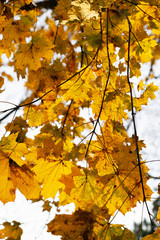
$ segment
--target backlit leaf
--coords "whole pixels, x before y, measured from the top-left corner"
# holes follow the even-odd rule
[[[149,235],[142,238],[142,240],[158,240],[160,237],[160,228],[158,227],[156,231],[152,234]]]
[[[15,221],[11,222],[13,223],[5,222],[3,224],[4,228],[0,230],[0,239],[13,240],[21,240],[21,236],[23,232],[21,228],[19,227],[20,225],[20,223]]]
[[[16,63],[15,65],[17,69],[22,70],[23,70],[27,67],[31,70],[38,70],[41,66],[41,59],[46,59],[44,60],[50,61],[53,56],[53,52],[52,49],[54,46],[51,42],[45,39],[43,35],[43,32],[39,31],[37,31],[33,36],[31,42],[30,42],[26,44],[24,43],[19,45],[19,48],[15,55],[15,59]],[[30,61],[27,60],[30,59]]]
[[[37,176],[37,180],[41,183],[43,184],[43,188],[42,193],[43,197],[46,199],[50,197],[54,197],[59,189],[64,188],[64,184],[63,184],[58,180],[60,179],[62,174],[66,174],[65,175],[72,173],[71,172],[72,163],[70,161],[66,161],[62,159],[57,159],[53,157],[48,161],[43,159],[38,159],[37,164],[33,169]]]
[[[22,165],[24,166],[20,167],[15,163],[13,161],[10,165],[11,173],[11,178],[13,183],[15,187],[17,187],[22,194],[27,198],[25,199],[38,199],[40,194],[41,189],[40,186],[36,180],[34,175],[32,171],[26,166],[28,165]]]

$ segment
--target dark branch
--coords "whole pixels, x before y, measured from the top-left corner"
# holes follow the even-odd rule
[[[92,131],[90,139],[88,145],[85,156],[86,158],[89,150],[89,147],[91,143],[93,136],[95,133],[97,125],[100,119],[100,118],[103,108],[104,101],[107,88],[110,76],[111,64],[109,53],[109,45],[108,47],[109,41],[109,36],[108,32],[109,24],[109,13],[108,15],[109,10],[107,7],[107,26],[106,33],[107,41],[106,39],[107,43],[106,41],[107,49],[107,54],[109,66],[108,75],[106,82],[105,88],[103,92],[103,95],[100,109],[99,114],[96,121],[93,131]],[[101,34],[101,43],[102,41],[102,22],[101,15],[100,13],[100,18]]]
[[[34,3],[36,4],[30,3],[31,4],[26,4],[19,9],[27,11],[33,10],[39,8],[37,9],[41,9],[43,8],[48,10],[50,9],[54,10],[57,5],[57,0],[43,0],[45,1],[41,1]]]

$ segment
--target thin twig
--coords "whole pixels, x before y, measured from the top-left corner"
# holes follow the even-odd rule
[[[108,74],[106,82],[104,92],[103,90],[103,95],[100,109],[95,125],[90,138],[86,152],[85,156],[86,158],[89,150],[89,147],[91,143],[93,136],[95,133],[97,125],[100,119],[101,114],[103,109],[104,101],[105,97],[108,84],[110,76],[111,66],[111,64],[109,52],[109,35],[108,31],[109,27],[109,10],[107,7],[107,19],[106,34],[106,39],[107,51],[107,55],[109,67]],[[102,40],[102,21],[100,16],[101,35],[101,42]]]
[[[73,101],[72,99],[68,107],[65,117],[62,128],[61,133],[63,135],[64,135],[63,130],[64,132],[64,127],[69,113],[69,111],[73,102]]]
[[[110,225],[111,223],[115,218],[122,207],[128,198],[130,196],[128,195],[124,200],[121,205],[118,209],[114,216],[113,217],[109,222]],[[131,194],[135,189],[141,182],[140,180],[134,187],[131,191]]]
[[[150,220],[152,227],[153,225],[153,223],[151,217],[151,213],[150,213],[148,205],[146,201],[146,197],[144,187],[143,177],[142,172],[140,158],[139,151],[138,138],[136,125],[135,116],[133,100],[132,87],[130,81],[130,53],[131,35],[131,25],[130,21],[128,17],[124,12],[120,11],[116,4],[115,5],[116,9],[126,17],[128,24],[129,29],[128,42],[128,51],[127,68],[127,79],[130,91],[131,109],[133,123],[135,139],[136,147],[136,149],[138,164],[140,176],[140,180],[142,188],[143,196],[143,202],[145,203],[146,207]]]

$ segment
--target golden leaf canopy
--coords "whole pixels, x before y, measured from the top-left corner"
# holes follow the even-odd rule
[[[15,200],[17,188],[27,200],[38,201],[43,201],[43,211],[51,211],[53,203],[59,212],[59,207],[74,203],[76,211],[70,215],[57,215],[48,225],[48,232],[57,235],[61,235],[64,240],[76,239],[103,240],[136,240],[135,234],[120,224],[112,224],[118,212],[125,214],[130,211],[140,202],[145,205],[151,222],[153,221],[147,201],[151,201],[152,191],[148,184],[148,168],[141,152],[146,146],[138,137],[136,115],[149,102],[155,99],[158,88],[152,78],[158,78],[153,69],[160,56],[160,6],[158,0],[136,0],[132,1],[124,0],[59,0],[35,1],[14,0],[14,1],[0,1],[0,71],[2,67],[0,79],[0,92],[1,96],[0,105],[0,120],[2,131],[0,145],[0,199],[4,204]],[[0,239],[4,238],[17,240],[21,239],[22,231],[17,222],[10,223],[5,222],[0,232]],[[16,81],[23,84],[25,91],[22,99],[17,98],[17,103],[4,99],[4,94],[7,90],[7,82],[14,85]],[[141,66],[146,63],[151,65],[147,76],[143,78],[141,72]],[[143,238],[144,240],[151,239],[159,239],[159,227],[154,233]],[[133,127],[131,136],[128,131],[131,123]],[[160,217],[158,211],[157,222]],[[56,196],[59,200],[55,203]]]

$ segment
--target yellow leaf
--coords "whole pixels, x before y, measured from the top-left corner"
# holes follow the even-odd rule
[[[91,237],[92,235],[92,230],[93,224],[95,221],[95,217],[92,213],[85,211],[78,210],[71,215],[64,214],[60,215],[56,215],[54,219],[48,224],[48,230],[46,231],[50,232],[55,235],[62,235],[62,238],[67,240],[72,239],[74,239],[79,240],[84,239],[85,234],[87,231],[87,237],[88,239],[92,239],[93,238],[88,238],[89,236]],[[69,235],[69,239],[68,237]]]
[[[74,146],[72,142],[70,141],[73,140],[67,137],[63,144],[63,147],[64,151],[68,152],[68,153],[72,150]]]
[[[12,223],[6,222],[3,223],[4,228],[0,230],[0,239],[4,239],[4,238],[8,240],[21,240],[21,236],[23,232],[21,228],[20,227],[19,228],[20,224],[19,222],[13,221]]]
[[[0,161],[1,165],[0,170],[0,200],[4,203],[6,203],[10,201],[14,201],[15,199],[15,190],[16,190],[11,180],[11,178],[9,166],[9,161],[1,151],[0,154]]]
[[[63,192],[59,195],[60,203],[64,205],[69,203],[72,202],[75,204],[77,209],[79,208],[83,210],[86,210],[91,211],[91,210],[95,204],[98,194],[102,188],[103,186],[103,184],[99,182],[94,173],[87,173],[87,170],[85,173],[83,172],[82,171],[82,175],[76,176],[73,177],[75,187],[71,189],[69,196]]]
[[[159,240],[160,238],[160,227],[158,227],[156,231],[152,234],[146,236],[141,239],[143,240]]]
[[[93,230],[98,238],[96,239],[99,240],[136,240],[136,238],[134,234],[129,230],[121,225],[116,224],[112,224],[110,225],[107,223],[103,225],[101,224],[95,223],[94,228]]]
[[[13,183],[15,187],[17,187],[22,194],[27,198],[25,199],[38,199],[40,194],[41,189],[40,186],[36,180],[33,172],[29,169],[27,165],[22,165],[24,166],[20,167],[15,163],[13,162],[10,163],[11,174],[11,178]]]
[[[7,24],[4,29],[3,34],[3,42],[4,42],[6,46],[10,47],[10,43],[13,41],[17,43],[24,41],[26,37],[28,37],[30,35],[29,28],[26,24],[25,26],[24,24],[21,20],[17,20],[13,21],[13,19],[10,19],[7,23]]]
[[[89,100],[92,95],[92,93],[93,87],[91,83],[95,78],[95,76],[93,72],[89,67],[81,76],[80,78],[79,75],[77,80],[74,79],[61,86],[61,88],[67,90],[65,94],[63,96],[64,100],[67,101],[71,99],[73,99],[77,104],[81,104],[85,99],[85,101]],[[75,93],[77,94],[74,94]],[[82,97],[79,97],[80,96]]]
[[[159,87],[155,85],[154,85],[153,81],[152,83],[148,84],[146,90],[148,98],[150,98],[152,100],[156,98],[155,92],[159,90]]]
[[[160,207],[159,207],[157,215],[156,221],[159,221],[160,223]]]
[[[50,155],[51,157],[53,156],[57,158],[62,155],[63,147],[64,144],[62,138],[55,139],[55,138],[50,136],[52,135],[48,133],[44,133],[37,135],[35,140],[35,144],[37,147],[37,157],[38,159],[41,158],[47,159]]]
[[[59,189],[64,188],[64,184],[63,184],[58,180],[61,178],[62,174],[65,174],[66,175],[71,173],[72,172],[71,167],[72,167],[72,163],[70,161],[66,161],[61,159],[57,159],[53,157],[48,161],[43,159],[38,159],[37,164],[34,168],[33,166],[33,171],[36,173],[38,181],[43,184],[43,187],[42,194],[45,200],[46,199],[50,197],[54,198],[56,194]]]
[[[41,66],[41,59],[46,59],[44,60],[50,61],[53,57],[53,51],[52,49],[54,46],[51,42],[44,38],[43,33],[44,32],[38,31],[34,33],[34,34],[31,41],[27,44],[20,44],[18,50],[15,54],[15,64],[16,68],[20,70],[24,70],[27,66],[30,70],[34,70],[37,71]]]
[[[38,111],[33,108],[30,108],[27,115],[28,121],[28,125],[31,127],[37,127],[41,125],[45,122],[45,118],[42,112],[39,110]]]
[[[143,80],[141,80],[138,85],[138,91],[143,90],[145,85]]]
[[[154,85],[153,81],[152,83],[148,84],[145,90],[141,95],[139,98],[134,98],[134,107],[135,107],[137,111],[141,110],[141,106],[143,105],[147,105],[150,97],[151,101],[152,100],[156,98],[155,92],[159,90],[159,87],[155,85]]]
[[[69,195],[73,187],[74,188],[75,186],[73,178],[75,176],[79,176],[83,175],[80,171],[80,169],[76,167],[72,167],[72,173],[71,173],[67,175],[65,175],[63,174],[59,180],[61,182],[65,185],[65,187],[64,191]]]
[[[142,42],[140,44],[143,50],[140,56],[141,58],[142,63],[145,63],[147,59],[147,63],[148,62],[152,59],[152,48],[154,48],[157,44],[156,39],[153,39],[155,38],[151,36],[149,37],[148,37],[142,40]]]
[[[97,12],[93,10],[91,10],[91,8],[90,4],[86,1],[82,2],[80,0],[76,0],[71,3],[71,11],[70,9],[68,13],[69,17],[69,20],[61,22],[64,24],[65,24],[70,21],[74,21],[77,20],[81,23],[83,24],[89,20],[94,17],[94,18],[98,18],[99,16]],[[76,13],[78,12],[79,14]]]
[[[20,143],[16,142],[16,141],[18,134],[18,133],[15,134],[13,133],[8,136],[9,137],[4,137],[1,139],[0,146],[3,151],[7,154],[8,154],[8,158],[9,157],[13,160],[20,166],[22,166],[24,164],[24,160],[22,158],[24,155],[28,153],[28,150],[25,143]]]

